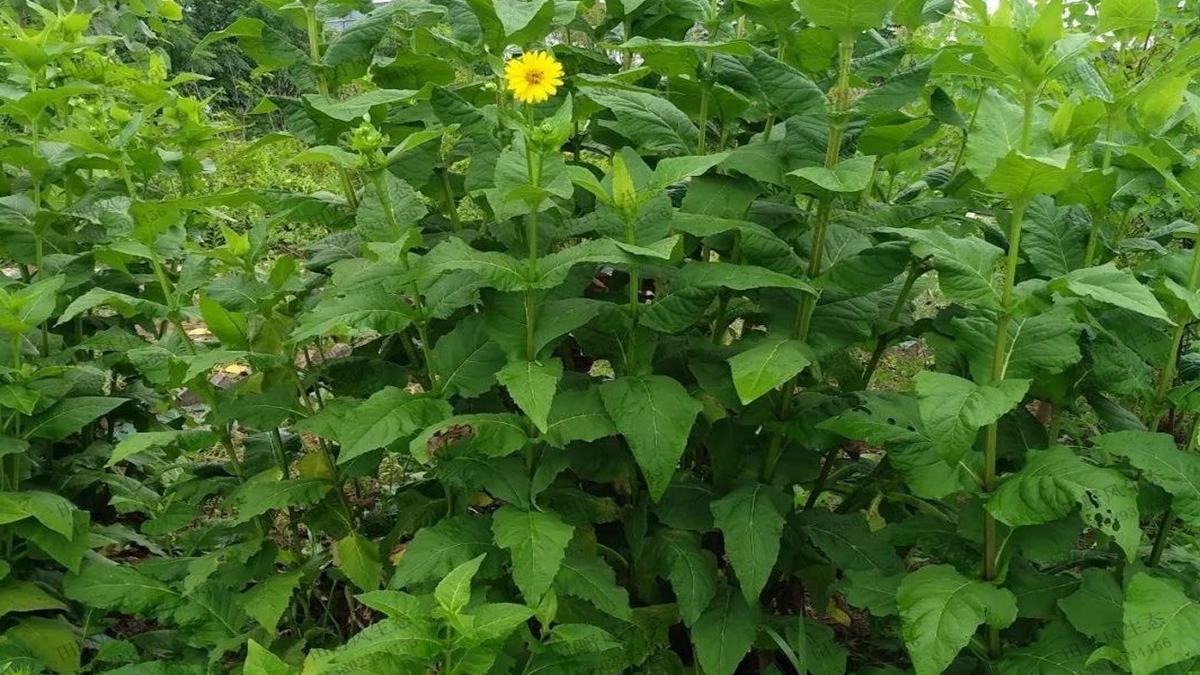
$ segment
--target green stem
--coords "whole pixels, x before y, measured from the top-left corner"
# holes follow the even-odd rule
[[[981,104],[983,95],[985,90],[980,88],[973,111],[967,126],[963,132],[960,145],[955,160],[951,175],[952,176],[956,173],[960,167],[964,157],[966,146],[970,136],[974,129],[979,108]]]
[[[417,331],[426,373],[432,392],[440,394],[440,383],[434,373],[431,348],[428,337],[428,322],[419,285],[415,280],[409,283],[409,291],[412,296],[414,307],[417,311],[418,317],[414,324]],[[373,175],[372,182],[389,226],[398,241],[401,236],[401,227],[396,219],[390,196],[383,183],[382,170]],[[407,248],[400,253],[400,264],[406,272],[409,268]],[[404,335],[403,339],[406,343],[410,339]],[[409,346],[405,351],[411,351]]]
[[[1145,423],[1150,432],[1156,431],[1167,409],[1163,405],[1168,391],[1174,380],[1180,349],[1188,328],[1188,321],[1181,319],[1174,330],[1172,338],[1172,346],[1167,362],[1162,370],[1152,399],[1147,403]],[[1200,287],[1200,232],[1197,232],[1197,238],[1193,244],[1193,252],[1188,281],[1188,290],[1194,292]]]
[[[538,203],[531,203],[531,210],[528,214],[526,236],[528,248],[527,273],[528,279],[532,283],[536,277],[538,269],[540,199]],[[527,348],[526,353],[527,360],[532,362],[536,357],[536,345],[535,340],[538,293],[528,288],[525,292],[526,333]],[[537,189],[540,185],[542,162],[541,149],[530,146],[530,140],[526,138],[527,173],[530,185]],[[528,119],[531,129],[533,124],[532,109],[528,108]]]
[[[1021,142],[1021,147],[1023,151],[1027,151],[1030,145],[1034,108],[1036,104],[1037,91],[1027,91],[1025,95],[1024,106],[1024,111]]]
[[[306,10],[307,35],[309,46],[309,53],[313,75],[317,83],[319,92],[322,96],[329,97],[331,90],[324,74],[320,69],[323,28],[316,14],[315,8],[309,6]],[[353,183],[347,170],[342,167],[338,167],[339,175],[347,201],[352,209],[357,209],[358,203]]]
[[[914,264],[909,267],[908,273],[895,303],[887,319],[887,325],[895,324],[899,320],[899,316],[907,302],[909,296],[917,280],[927,269],[924,265]],[[875,349],[860,381],[862,390],[868,389],[871,380],[879,365],[889,343],[886,334],[882,334],[877,337]]]
[[[1151,552],[1147,560],[1147,567],[1155,567],[1159,564],[1171,531],[1174,519],[1172,508],[1168,507],[1164,511],[1160,520],[1159,529]]]
[[[838,79],[836,87],[830,93],[833,110],[830,119],[829,143],[826,150],[825,167],[832,169],[839,162],[846,121],[846,113],[849,107],[849,83],[852,65],[854,43],[852,38],[844,38],[839,42]],[[785,383],[778,414],[780,425],[770,439],[761,475],[763,482],[769,482],[782,455],[784,435],[783,423],[787,418],[795,392],[798,376]],[[807,272],[808,278],[813,279],[820,273],[824,246],[832,203],[832,196],[826,195],[821,197],[814,223],[810,257]],[[802,341],[807,339],[818,298],[816,293],[807,293],[802,298],[793,329],[793,338]]]
[[[803,511],[811,510],[816,504],[818,499],[824,488],[832,469],[832,466],[837,457],[839,450],[838,446],[832,446],[826,453],[819,474],[813,487],[808,496]]]
[[[1019,253],[1021,231],[1027,200],[1013,202],[1013,208],[1008,245],[1007,260],[1003,291],[995,338],[991,376],[992,384],[1001,381],[1005,374],[1009,326],[1012,320],[1013,296]],[[986,435],[984,474],[982,481],[982,490],[986,496],[995,490],[997,481],[996,469],[998,450],[998,422],[987,426]],[[997,539],[995,518],[985,509],[984,514],[984,579],[992,582],[997,576]],[[988,647],[990,656],[995,660],[1001,657],[1001,645],[998,628],[988,627]],[[1027,113],[1032,109],[1032,105],[1026,105]]]
[[[449,176],[449,166],[441,172],[441,180],[444,193],[447,215],[452,225],[452,229],[455,234],[461,233],[462,227],[454,197]]]
[[[1089,231],[1088,241],[1086,250],[1084,268],[1093,266],[1098,251],[1100,234],[1100,229],[1104,221],[1102,213],[1098,210],[1091,211],[1092,222]]]

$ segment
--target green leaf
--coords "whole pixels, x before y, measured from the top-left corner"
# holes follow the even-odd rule
[[[834,193],[859,193],[864,191],[870,183],[875,169],[876,156],[857,156],[837,163],[833,168],[817,167],[804,167],[793,171],[788,174],[800,178],[804,189],[819,195],[821,190]]]
[[[616,89],[584,88],[583,93],[594,102],[614,115],[619,122],[597,121],[599,125],[609,128],[638,145],[642,151],[676,154],[685,154],[695,150],[699,140],[699,131],[687,115],[663,97],[645,92]]]
[[[785,520],[792,507],[788,496],[770,486],[757,483],[742,483],[727,495],[711,504],[715,526],[722,532],[726,546],[726,552],[747,602],[756,604],[778,557]]]
[[[1123,623],[1124,591],[1112,573],[1106,570],[1094,568],[1087,568],[1082,571],[1081,582],[1077,590],[1067,597],[1059,599],[1057,603],[1074,628],[1098,642],[1112,642],[1111,636],[1120,636]]]
[[[94,396],[83,396],[64,399],[48,410],[28,421],[23,427],[23,437],[60,441],[79,431],[85,426],[110,412],[130,399],[122,398]]]
[[[1127,457],[1132,465],[1138,469],[1148,481],[1164,489],[1173,496],[1172,507],[1176,514],[1191,526],[1200,528],[1200,456],[1180,449],[1171,435],[1137,431],[1119,431],[1098,436],[1093,440],[1097,446],[1108,452]]]
[[[701,548],[699,535],[689,532],[665,530],[658,534],[667,570],[667,577],[674,591],[684,623],[690,627],[701,617],[716,595],[718,574],[717,563],[712,553]]]
[[[433,276],[449,270],[468,270],[477,274],[490,286],[502,291],[524,290],[529,284],[526,276],[528,269],[526,264],[504,253],[479,251],[457,238],[451,238],[439,244],[423,257],[420,264],[421,270],[428,276]]]
[[[290,337],[291,342],[302,342],[310,339],[333,334],[355,336],[374,333],[385,335],[399,333],[406,329],[416,317],[413,308],[379,285],[367,285],[362,287],[324,295],[312,310],[303,314]]]
[[[896,5],[896,0],[798,0],[798,5],[805,16],[816,25],[844,34],[850,34],[880,27],[886,14]]]
[[[486,554],[482,554],[458,566],[442,579],[435,588],[435,598],[444,611],[451,615],[457,615],[467,606],[471,597],[471,584]]]
[[[843,577],[832,588],[838,592],[843,594],[850,605],[866,609],[873,615],[879,617],[893,616],[899,614],[896,598],[900,583],[907,574],[903,572],[890,575],[885,575],[877,569],[844,570]]]
[[[1133,675],[1149,675],[1165,667],[1200,655],[1200,603],[1189,597],[1179,581],[1154,577],[1140,571],[1129,581],[1126,591],[1123,618],[1126,627],[1124,645]]]
[[[1017,618],[1016,599],[1008,590],[964,577],[949,565],[929,565],[907,575],[901,583],[897,595],[902,625],[902,636],[909,652],[916,675],[941,675],[970,640],[980,625],[985,623],[996,628],[1005,628]]]
[[[736,290],[748,290],[758,288],[786,288],[808,292],[814,292],[813,287],[804,280],[757,266],[715,262],[690,263],[681,268],[674,278],[675,283],[688,287],[705,289],[716,288],[728,288]]]
[[[210,446],[216,442],[216,435],[206,432],[170,431],[161,432],[139,432],[126,437],[115,446],[110,457],[105,466],[110,467],[130,457],[156,447],[166,447],[176,443],[180,443],[190,448],[200,448]]]
[[[577,597],[591,603],[598,609],[607,614],[623,621],[631,621],[633,617],[627,590],[616,583],[616,576],[612,568],[599,557],[576,550],[568,553],[562,562],[560,570],[554,582],[555,589],[559,594]]]
[[[1010,526],[1034,525],[1053,521],[1071,514],[1078,504],[1081,518],[1086,525],[1100,530],[1113,537],[1131,561],[1135,556],[1141,537],[1135,485],[1118,472],[1092,465],[1067,448],[1058,446],[1045,450],[1031,450],[1021,471],[1004,478],[985,507],[999,520]]]
[[[245,675],[293,675],[295,671],[267,649],[252,639],[247,643],[247,654],[243,671]]]
[[[905,567],[892,547],[869,529],[863,517],[858,514],[836,514],[822,510],[814,510],[806,513],[801,522],[804,533],[838,568],[845,570],[863,570],[876,571],[886,576],[901,573]]]
[[[520,408],[534,423],[541,432],[545,433],[548,428],[548,420],[558,384],[563,374],[562,360],[556,357],[543,362],[530,362],[516,361],[510,362],[496,374],[497,380],[503,385]]]
[[[353,532],[337,541],[334,551],[334,563],[358,588],[368,591],[378,589],[382,578],[382,562],[378,545],[358,532]]]
[[[1003,380],[995,384],[979,385],[967,379],[944,373],[925,371],[916,376],[915,381],[920,403],[920,414],[926,430],[941,454],[950,464],[957,464],[971,449],[979,430],[995,422],[1021,402],[1030,384],[1029,380]]]
[[[1052,200],[1042,197],[1032,201],[1027,208],[1020,246],[1022,252],[1042,277],[1051,278],[1065,275],[1071,271],[1082,266],[1086,253],[1088,234],[1088,219],[1085,212],[1078,208],[1057,208]]]
[[[474,397],[487,392],[495,382],[495,374],[503,365],[505,361],[501,348],[489,339],[483,315],[474,315],[458,323],[455,328],[438,340],[433,349],[432,356],[433,369],[436,373],[444,394]]]
[[[1070,675],[1107,670],[1098,664],[1088,665],[1089,657],[1093,647],[1087,640],[1062,621],[1054,621],[1039,632],[1037,640],[1028,647],[1006,650],[1005,657],[1001,662],[999,671],[1001,675]]]
[[[590,387],[586,389],[566,389],[559,391],[554,400],[548,420],[547,430],[543,438],[553,446],[561,448],[574,441],[592,441],[617,434],[617,430],[605,407],[598,388]]]
[[[409,660],[427,663],[441,653],[442,646],[435,633],[426,624],[388,619],[369,626],[354,636],[341,648],[334,653],[330,660],[331,665],[343,667],[348,664],[361,663],[363,659],[375,654],[390,654]]]
[[[729,587],[722,587],[704,613],[692,626],[691,637],[698,663],[706,675],[732,675],[753,644],[758,632],[759,618],[756,605],[752,606],[746,603],[742,596]]]
[[[489,519],[471,516],[457,516],[440,520],[435,524],[418,531],[397,563],[395,573],[390,583],[391,588],[406,587],[443,578],[458,566],[481,554],[495,551]]]
[[[621,378],[601,385],[600,392],[605,408],[617,429],[626,440],[645,478],[652,498],[656,501],[661,498],[669,484],[687,443],[689,433],[696,417],[702,408],[700,402],[692,398],[678,381],[664,376],[649,375]]]
[[[573,536],[574,528],[561,520],[557,515],[535,511],[527,511],[506,505],[497,510],[493,517],[493,529],[496,544],[510,552],[513,560],[513,579],[529,604],[536,605],[549,588],[560,569],[567,545]]]
[[[1014,150],[998,160],[994,168],[984,181],[986,186],[993,191],[1004,195],[1013,200],[1027,199],[1039,195],[1054,195],[1070,185],[1074,174],[1070,165],[1071,157],[1069,148],[1063,148],[1050,155],[1033,156]]]
[[[52,493],[28,490],[20,492],[0,492],[0,524],[12,523],[33,517],[44,526],[70,540],[74,534],[73,514],[76,510],[73,504],[65,498]]]
[[[481,642],[505,638],[527,621],[534,615],[534,610],[526,606],[513,603],[489,603],[478,608],[472,616],[468,626],[465,630],[464,635],[473,641]]]
[[[767,104],[781,113],[781,120],[797,115],[809,120],[821,129],[817,133],[821,135],[827,134],[828,102],[824,93],[816,84],[797,69],[771,56],[759,48],[755,48],[753,57],[749,64],[749,70],[757,86],[763,93],[770,92],[769,96],[765,96]]]
[[[387,89],[376,89],[341,99],[334,98],[318,94],[306,94],[302,97],[313,109],[329,117],[342,122],[352,122],[361,118],[376,106],[390,105],[411,100],[419,93],[415,91]]]
[[[1099,22],[1096,28],[1097,33],[1128,31],[1141,34],[1153,28],[1158,18],[1158,3],[1154,0],[1100,0],[1098,7]]]
[[[44,610],[66,610],[66,606],[62,602],[50,595],[39,586],[33,583],[10,579],[0,583],[0,618],[8,613],[46,611]]]
[[[24,644],[30,652],[53,671],[59,673],[75,673],[80,671],[82,651],[74,628],[65,622],[41,618],[26,618],[5,632],[5,638]],[[18,667],[16,672],[23,672]]]
[[[1013,103],[992,88],[983,93],[964,151],[964,163],[971,172],[982,180],[986,180],[1000,160],[1022,147],[1023,124],[1024,114],[1021,106]]]
[[[743,404],[748,404],[772,390],[790,380],[815,361],[815,357],[807,345],[797,340],[777,339],[763,342],[737,354],[729,359],[729,363],[735,387]]]
[[[462,415],[454,416],[428,427],[410,443],[410,452],[415,459],[426,464],[439,454],[459,457],[468,454],[486,457],[505,457],[523,448],[529,441],[522,418],[513,414],[494,413],[490,414]]]
[[[1117,268],[1113,262],[1100,266],[1075,270],[1062,277],[1051,282],[1051,288],[1064,295],[1085,297],[1104,303],[1132,311],[1174,325],[1162,307],[1148,288],[1138,282],[1130,270]]]
[[[333,487],[332,483],[324,478],[300,478],[279,480],[279,471],[276,467],[248,480],[233,493],[231,500],[238,513],[236,522],[246,522],[269,511],[285,509],[291,506],[312,504],[321,500]]]
[[[243,596],[242,606],[248,615],[270,633],[274,633],[283,614],[291,603],[291,599],[303,576],[302,570],[296,569],[270,576],[247,591]]]
[[[340,465],[370,451],[388,446],[450,416],[453,412],[446,401],[419,394],[413,394],[395,387],[386,387],[378,391],[348,414],[343,420],[338,436],[343,444],[337,461]]]
[[[996,261],[1003,255],[1004,251],[980,238],[970,237],[957,238],[937,230],[895,229],[886,228],[882,231],[893,232],[910,241],[912,253],[919,258],[932,258],[942,292],[952,301],[993,309],[999,309],[998,291],[993,285],[997,277],[994,273]]]
[[[150,614],[173,609],[179,605],[181,597],[164,583],[140,573],[134,569],[94,557],[88,557],[84,562],[78,574],[72,573],[63,578],[63,592],[66,597],[89,606],[119,611],[128,614]]]

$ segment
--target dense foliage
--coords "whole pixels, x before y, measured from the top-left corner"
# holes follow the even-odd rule
[[[1200,350],[1191,339],[1200,310],[1200,247],[1197,242],[1200,9],[1198,2],[970,0],[397,0],[372,7],[352,0],[262,0],[189,48],[193,55],[238,54],[299,89],[267,96],[252,111],[280,123],[236,155],[315,167],[338,191],[233,183],[213,176],[234,127],[214,122],[171,36],[201,3],[22,0],[0,4],[0,261],[0,673],[501,675],[963,674],[1200,673],[1200,429]],[[506,75],[525,77],[514,56],[545,49],[565,71],[562,87],[537,77],[512,95]],[[930,366],[894,387],[880,382],[899,345],[927,351]],[[323,232],[303,250],[277,246],[281,232]],[[370,13],[344,32],[328,33],[325,22],[358,9]]]

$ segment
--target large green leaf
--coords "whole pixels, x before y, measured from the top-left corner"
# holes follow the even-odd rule
[[[692,398],[678,381],[664,376],[650,375],[633,377],[623,377],[600,386],[600,392],[604,405],[616,428],[626,440],[645,477],[651,496],[656,500],[662,497],[684,451],[692,425],[702,406],[698,401]]]
[[[52,610],[65,610],[66,606],[59,600],[50,595],[38,585],[28,582],[13,580],[11,579],[0,583],[0,618],[8,613],[29,612]]]
[[[387,387],[378,391],[345,416],[339,431],[339,439],[344,443],[337,462],[344,463],[367,452],[387,446],[398,440],[412,435],[430,425],[451,416],[451,407],[446,401],[419,394],[413,394],[395,387]]]
[[[486,554],[482,554],[455,568],[439,582],[435,589],[435,598],[443,610],[452,615],[457,615],[469,604],[471,596],[471,584]]]
[[[819,195],[823,191],[833,193],[858,193],[864,191],[870,183],[874,173],[876,156],[858,156],[840,162],[831,168],[821,167],[803,167],[787,174],[801,179],[803,189]]]
[[[325,478],[299,478],[279,480],[279,469],[272,469],[252,478],[240,486],[232,495],[232,501],[237,510],[237,522],[246,522],[269,511],[285,509],[291,506],[313,504],[322,499],[332,488],[333,484]]]
[[[1126,627],[1124,645],[1133,675],[1148,675],[1168,666],[1200,655],[1200,603],[1188,596],[1179,581],[1153,577],[1143,571],[1133,576],[1127,585],[1123,618]]]
[[[495,373],[504,365],[504,355],[499,346],[489,340],[483,315],[474,315],[460,322],[452,330],[437,341],[432,352],[432,365],[444,394],[471,397],[485,393],[495,381]]]
[[[35,438],[55,441],[62,440],[81,430],[85,426],[113,410],[128,400],[124,398],[95,396],[82,396],[64,399],[45,412],[26,422],[23,434],[25,438]]]
[[[786,339],[777,339],[762,342],[731,357],[729,363],[732,372],[734,385],[743,404],[748,404],[793,378],[814,361],[813,353],[802,341]]]
[[[645,92],[614,89],[589,88],[584,90],[586,96],[615,115],[618,121],[614,123],[605,121],[598,122],[634,142],[643,150],[683,155],[695,150],[699,140],[699,131],[688,116],[663,97]]]
[[[885,15],[897,4],[897,0],[798,0],[799,8],[811,22],[818,26],[849,35],[881,26]]]
[[[999,308],[999,298],[996,286],[995,263],[1005,252],[980,238],[968,237],[955,237],[937,230],[895,229],[888,231],[896,233],[910,241],[912,253],[919,258],[932,258],[933,264],[938,273],[939,284],[946,297],[957,302],[993,309]]]
[[[1136,489],[1133,483],[1114,470],[1094,466],[1067,448],[1058,446],[1045,450],[1031,450],[1021,470],[1005,478],[987,503],[987,509],[1000,521],[1011,526],[1035,525],[1050,522],[1068,515],[1078,506],[1083,523],[1111,535],[1131,561],[1136,554],[1141,537]]]
[[[548,430],[548,420],[558,384],[563,374],[562,361],[557,357],[540,362],[512,361],[497,372],[496,377],[516,403],[543,433]]]
[[[1148,481],[1164,489],[1173,496],[1172,505],[1177,515],[1194,527],[1200,527],[1200,456],[1180,449],[1171,435],[1137,431],[1119,431],[1095,437],[1094,441],[1097,446],[1108,452],[1127,457],[1132,465],[1138,469]]]
[[[1158,3],[1154,0],[1101,0],[1098,5],[1098,11],[1100,19],[1096,29],[1098,33],[1113,31],[1126,31],[1142,33],[1152,28],[1158,19]]]
[[[685,623],[690,626],[696,622],[709,606],[717,592],[718,569],[715,557],[700,546],[700,537],[694,533],[667,530],[659,533],[658,539],[661,546],[668,579],[674,591],[681,615]]]
[[[390,583],[391,588],[404,587],[442,579],[455,568],[482,553],[496,553],[489,519],[470,516],[457,516],[443,519],[431,526],[420,530],[407,545],[402,556],[396,564],[395,573]]]
[[[1121,637],[1123,622],[1124,592],[1120,584],[1110,571],[1088,567],[1083,570],[1081,582],[1077,590],[1069,596],[1059,599],[1057,603],[1072,626],[1077,630],[1098,642],[1110,643]]]
[[[529,605],[536,605],[550,587],[560,570],[567,545],[573,536],[574,528],[552,513],[524,510],[505,505],[493,515],[493,529],[496,544],[510,552],[513,560],[513,578]]]
[[[759,483],[742,483],[727,495],[711,504],[715,525],[723,534],[726,552],[747,602],[757,604],[759,595],[766,584],[778,557],[785,520],[791,506],[788,496],[770,486]]]
[[[1016,599],[1008,590],[962,576],[953,567],[946,565],[929,565],[907,575],[901,583],[896,596],[902,623],[902,635],[909,652],[916,675],[941,675],[984,622],[995,628],[1004,628],[1016,619],[1017,612]]]
[[[1075,270],[1051,283],[1053,289],[1064,294],[1085,297],[1170,323],[1172,322],[1149,288],[1139,283],[1130,270],[1117,268],[1115,264],[1111,262],[1101,266]]]
[[[623,587],[617,584],[615,572],[601,558],[578,551],[570,551],[563,560],[554,584],[556,591],[561,594],[577,597],[589,602],[605,613],[628,622],[632,617],[628,593]]]
[[[723,585],[719,590],[706,611],[692,626],[691,637],[699,665],[707,675],[732,675],[751,647],[758,632],[759,618],[756,605],[747,604],[742,595]]]
[[[982,96],[964,152],[964,162],[973,174],[982,179],[987,179],[1001,160],[1012,152],[1021,149],[1024,117],[1022,107],[1008,100],[994,89],[987,89]]]
[[[358,588],[367,591],[378,589],[382,578],[382,563],[378,544],[358,532],[353,532],[336,542],[334,549],[334,563],[351,581]]]
[[[920,403],[920,414],[926,430],[944,458],[955,465],[972,447],[979,430],[995,422],[1021,402],[1030,384],[1029,380],[1003,380],[995,384],[982,385],[950,374],[925,371],[916,376],[916,385]]]

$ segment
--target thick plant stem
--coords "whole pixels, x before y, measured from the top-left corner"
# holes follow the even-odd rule
[[[829,140],[826,150],[825,167],[832,169],[839,162],[846,121],[845,117],[850,105],[849,88],[854,46],[853,39],[843,38],[839,44],[838,76],[837,85],[829,94],[833,109],[830,119]],[[796,385],[796,377],[785,383],[778,416],[780,425],[771,436],[761,474],[762,482],[768,482],[772,479],[783,450],[783,423],[790,411]],[[808,278],[814,278],[820,273],[829,218],[832,207],[832,199],[828,194],[820,199],[813,224],[813,234],[807,274]],[[802,341],[807,339],[818,298],[815,293],[807,293],[801,300],[793,330],[793,338]]]
[[[409,283],[409,291],[413,298],[413,304],[418,314],[418,320],[414,322],[418,335],[426,372],[432,392],[440,393],[440,385],[433,371],[432,362],[432,353],[428,338],[427,319],[419,285],[415,280]],[[387,191],[383,182],[382,170],[373,176],[372,183],[390,228],[398,240],[401,235],[401,227],[395,217],[390,195]],[[401,265],[405,270],[409,269],[407,250],[400,254]],[[409,339],[404,337],[405,342]]]
[[[1189,324],[1185,319],[1181,319],[1175,329],[1172,338],[1172,345],[1168,360],[1161,373],[1153,398],[1147,406],[1146,425],[1151,433],[1157,430],[1167,409],[1163,404],[1170,386],[1174,380],[1179,353]],[[1160,520],[1159,530],[1151,552],[1147,560],[1147,566],[1154,567],[1159,564],[1172,527],[1174,516],[1172,507],[1169,503]],[[1200,236],[1193,244],[1192,262],[1188,280],[1188,290],[1194,292],[1200,284]],[[1195,443],[1196,428],[1195,423],[1189,435],[1188,452]]]
[[[445,205],[448,217],[451,223],[453,232],[457,234],[461,233],[462,227],[454,197],[449,175],[449,169],[448,167],[441,172],[441,180],[443,188]]]
[[[1007,364],[1008,333],[1012,318],[1013,304],[1013,292],[1018,262],[1022,224],[1028,201],[1023,199],[1013,203],[1004,284],[995,338],[991,375],[992,385],[1003,380]],[[986,433],[984,474],[981,487],[986,497],[996,489],[997,477],[996,467],[998,451],[998,422],[987,426]],[[996,524],[994,517],[985,508],[983,525],[984,543],[984,580],[991,581],[996,579],[998,558]],[[989,627],[987,645],[989,654],[994,660],[1001,656],[1001,645],[998,628]],[[1027,105],[1027,112],[1033,106]]]
[[[314,9],[309,7],[305,12],[306,16],[308,43],[314,78],[318,85],[319,94],[326,97],[330,97],[330,87],[323,73],[318,70],[318,65],[321,60],[321,49],[323,34],[323,29]],[[352,209],[357,209],[358,205],[354,187],[349,174],[345,168],[338,167],[339,175],[347,201]]]
[[[528,215],[526,236],[528,248],[528,264],[527,279],[531,284],[536,277],[538,268],[539,232],[539,203],[531,205],[531,211]],[[534,361],[536,357],[536,345],[535,341],[536,319],[538,308],[536,291],[528,288],[525,292],[526,333],[526,357],[528,361]],[[532,148],[527,145],[526,150],[528,178],[530,185],[536,188],[540,186],[542,156],[540,148]],[[532,115],[530,110],[530,125],[532,128]]]

